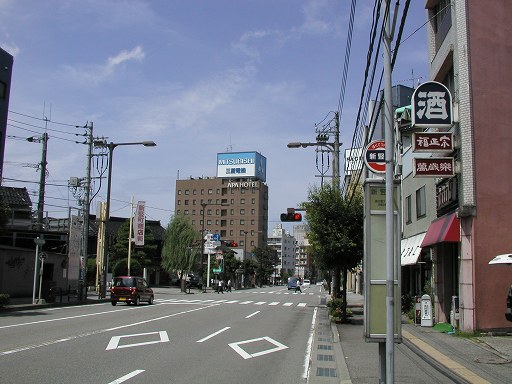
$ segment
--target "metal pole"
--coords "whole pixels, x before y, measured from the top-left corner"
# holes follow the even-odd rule
[[[79,292],[80,300],[85,300],[87,297],[87,267],[88,249],[89,227],[90,199],[91,164],[93,141],[93,124],[92,122],[84,128],[90,129],[87,140],[88,140],[88,149],[86,173],[84,190],[83,209],[82,207],[83,219],[82,253],[82,255],[84,262],[81,271],[81,284]]]
[[[131,250],[132,236],[133,216],[133,196],[132,196],[130,204],[130,217],[129,224],[128,245],[128,254],[127,271],[127,275],[130,276],[131,270]]]
[[[340,154],[339,131],[339,113],[335,111],[335,130],[334,134],[333,153],[334,151],[333,158],[333,170],[334,176],[333,183],[335,191],[339,192],[340,186]]]
[[[205,288],[204,277],[204,262],[205,240],[205,209],[207,205],[207,203],[201,203],[202,209],[202,221],[201,242],[201,254],[200,252],[201,266],[200,270],[201,276],[201,280],[203,283],[203,292],[207,291],[206,290]],[[208,265],[206,281],[206,286],[210,288],[209,266],[210,265]]]
[[[36,294],[37,281],[38,269],[39,247],[40,245],[44,245],[45,241],[44,239],[40,239],[38,236],[34,241],[36,245],[35,261],[34,266],[34,276],[33,287],[32,304],[36,304],[36,298],[35,300]]]
[[[37,225],[39,230],[43,229],[44,208],[45,188],[47,160],[47,147],[48,135],[45,131],[42,136],[41,139],[43,147],[42,152],[42,156],[40,172],[41,172],[40,177],[40,183],[38,200],[37,211]]]
[[[395,323],[394,314],[395,310],[394,295],[394,242],[395,238],[394,229],[394,168],[393,164],[394,154],[394,145],[392,115],[392,77],[391,58],[390,11],[390,1],[387,0],[382,3],[384,10],[383,14],[385,18],[385,31],[383,35],[384,55],[384,111],[385,133],[385,154],[386,170],[385,174],[386,188],[386,263],[387,267],[386,282],[386,383],[390,384],[394,383],[394,333]]]
[[[38,303],[41,304],[41,303],[42,283],[44,267],[44,257],[42,257],[41,260],[41,266],[39,278],[39,286],[38,299]]]

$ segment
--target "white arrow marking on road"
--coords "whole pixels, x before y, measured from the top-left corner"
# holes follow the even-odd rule
[[[167,342],[169,342],[169,338],[166,331],[161,331],[157,332],[152,332],[137,334],[128,335],[120,336],[116,336],[112,337],[106,349],[107,350],[126,348],[130,347],[146,345]],[[119,342],[124,338],[135,337],[142,336],[153,335],[155,334],[159,334],[160,340],[136,343],[123,345],[119,346]]]
[[[197,343],[201,343],[223,332],[231,328],[232,327],[226,327],[204,338],[197,341]]]
[[[111,382],[108,384],[119,384],[124,382],[141,373],[145,371],[146,370],[136,370]]]

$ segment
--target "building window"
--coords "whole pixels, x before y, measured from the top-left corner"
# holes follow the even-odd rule
[[[230,202],[231,205],[234,205],[234,199],[231,199]]]
[[[180,191],[179,189],[177,192],[178,195],[181,195],[182,193],[181,189]]]
[[[220,195],[221,194],[221,190],[219,189],[217,189],[216,192],[217,195]]]
[[[410,195],[406,197],[406,205],[405,209],[406,223],[409,224],[412,222],[412,196]]]
[[[436,49],[437,50],[440,48],[450,29],[452,24],[451,15],[451,0],[440,0],[438,4],[433,8],[433,28],[435,33]]]
[[[213,189],[208,189],[208,194],[211,195],[213,194]]]
[[[255,220],[251,220],[251,225],[255,225]]]
[[[234,225],[234,221],[232,218],[230,221],[230,225],[233,226]]]
[[[184,191],[185,193],[185,195],[189,195],[189,193],[190,193],[188,189]]]
[[[189,200],[184,200],[184,205],[189,205]]]
[[[240,209],[240,215],[245,215],[245,209]]]
[[[193,191],[193,195],[197,195],[197,191],[195,188]]]
[[[177,205],[181,205],[181,200],[177,200]]]
[[[256,199],[254,198],[252,198],[252,204],[255,204],[256,203]]]
[[[184,215],[189,215],[189,210],[184,210]]]
[[[241,219],[243,220],[240,220],[240,225],[245,225],[245,220]]]
[[[416,191],[416,218],[418,219],[423,217],[426,216],[426,203],[425,186],[422,187]]]
[[[234,208],[233,210],[232,208],[230,211],[231,216],[234,216],[235,212]]]
[[[243,197],[240,201],[240,204],[245,204],[245,200]]]
[[[256,210],[255,209],[251,209],[251,214],[254,215],[256,214]]]
[[[192,215],[196,215],[196,211],[194,208],[192,211]]]
[[[201,195],[204,195],[204,189],[201,189],[201,193],[200,191]]]

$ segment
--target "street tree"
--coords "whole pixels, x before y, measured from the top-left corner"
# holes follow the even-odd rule
[[[186,274],[191,271],[197,263],[198,259],[201,254],[200,236],[186,217],[182,215],[175,215],[166,228],[165,238],[162,250],[162,266],[168,273],[177,272],[180,279],[183,279]]]
[[[364,240],[363,231],[363,201],[361,193],[356,193],[348,198],[343,196],[335,189],[330,186],[323,186],[322,188],[314,187],[308,192],[308,202],[304,204],[306,215],[310,230],[308,237],[317,266],[323,270],[333,270],[333,297],[338,297],[340,285],[339,279],[341,274],[343,285],[341,292],[343,296],[343,315],[346,316],[346,298],[347,272],[358,266],[362,260]]]
[[[128,220],[121,224],[118,230],[117,237],[109,248],[109,260],[114,276],[126,275],[128,271],[128,244],[129,238],[133,239],[133,236],[128,236],[130,225]],[[149,226],[145,227],[144,245],[135,247],[132,242],[130,261],[130,274],[141,276],[144,268],[152,268],[152,262],[157,254],[158,247],[153,234]]]
[[[256,272],[259,278],[260,287],[262,287],[263,283],[269,275],[270,276],[275,269],[275,266],[279,264],[279,259],[278,254],[276,250],[268,246],[264,246],[256,248],[252,251],[256,259]]]

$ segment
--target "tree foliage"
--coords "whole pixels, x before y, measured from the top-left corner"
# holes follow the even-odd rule
[[[342,195],[329,185],[322,188],[313,187],[308,194],[308,202],[304,204],[310,230],[308,237],[317,266],[325,270],[334,270],[333,286],[334,290],[333,296],[337,297],[339,286],[338,279],[340,270],[344,277],[343,281],[344,285],[342,292],[346,293],[346,273],[357,266],[362,261],[364,240],[363,233],[363,203],[361,194],[352,195],[351,201]]]
[[[253,253],[256,259],[256,272],[258,277],[260,288],[262,285],[273,272],[275,270],[275,266],[280,263],[277,251],[269,246],[265,246],[258,248],[254,248]]]
[[[128,271],[128,256],[129,222],[128,220],[119,227],[116,240],[109,248],[109,261],[114,276],[125,275]],[[143,272],[143,269],[152,266],[152,260],[156,255],[158,248],[156,242],[149,226],[146,226],[145,231],[144,246],[140,247],[135,247],[132,243],[130,262],[130,274],[142,276]]]
[[[162,252],[162,267],[169,273],[177,271],[182,278],[184,273],[193,270],[201,253],[199,235],[185,216],[181,215],[175,215],[167,226]]]

